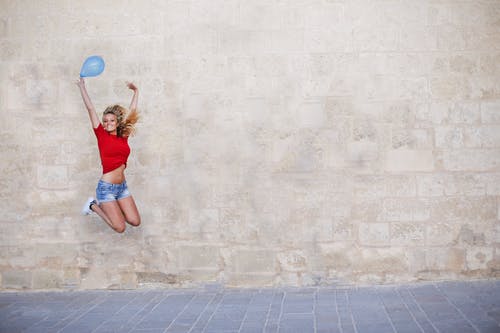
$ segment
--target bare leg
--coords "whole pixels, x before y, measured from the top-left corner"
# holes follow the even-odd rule
[[[118,204],[125,217],[126,222],[133,226],[139,226],[141,222],[141,219],[136,205],[134,200],[132,196],[131,196],[118,200]]]
[[[120,209],[119,208],[117,202],[107,202],[100,205],[94,204],[91,205],[90,209],[103,219],[112,229],[119,233],[124,232],[125,228],[124,218],[121,212],[122,211],[116,212],[116,208]]]

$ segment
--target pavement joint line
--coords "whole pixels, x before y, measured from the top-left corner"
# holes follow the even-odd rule
[[[246,318],[247,318],[248,314],[248,310],[250,306],[248,306],[246,308],[245,315],[244,315],[239,327],[238,332],[240,332],[242,328]],[[252,296],[249,302],[249,305],[250,305],[255,298],[256,292],[252,292]]]
[[[441,295],[442,293],[443,295],[449,304],[457,310],[460,314],[471,326],[477,333],[481,333],[480,331],[469,319],[456,305],[453,301],[452,302],[446,293],[438,286],[440,285],[436,285],[436,289],[440,291]]]
[[[128,323],[132,321],[132,322],[136,324],[132,325],[130,325],[129,328],[128,332],[132,332],[137,326],[140,322],[140,320],[134,320],[135,318],[139,316],[142,311],[150,304],[151,304],[157,300],[157,299],[161,299],[161,295],[160,293],[156,295],[148,302],[131,318],[126,322]],[[153,291],[148,291],[145,295],[153,293]],[[152,312],[150,311],[146,314],[143,315],[145,316],[150,313]],[[157,305],[161,302],[159,301],[158,301]],[[123,324],[121,327],[123,328]]]
[[[172,325],[186,310],[193,301],[195,299],[196,295],[193,295],[183,308],[181,312],[180,310],[179,313],[177,315],[164,330],[163,333],[167,332],[167,331]]]
[[[378,289],[376,289],[376,293],[381,303],[382,307],[391,326],[394,332],[396,333],[397,331],[392,318],[387,310],[387,306],[385,302],[384,301],[383,297],[380,296],[380,293]],[[409,311],[405,303],[405,308]],[[400,298],[403,303],[405,302]],[[398,292],[397,294],[399,296],[400,296]],[[422,332],[424,331],[421,328]],[[413,319],[413,316],[412,317]]]
[[[415,302],[416,305],[425,317],[426,319],[432,327],[436,332],[440,332],[440,331],[434,324],[430,318],[429,318],[427,313],[422,307],[417,300],[414,292],[409,288],[407,289]]]
[[[398,295],[405,306],[405,307],[412,318],[416,324],[420,329],[422,333],[426,333],[425,332],[423,328],[418,321],[413,313],[410,309],[406,301],[402,295],[401,292],[401,288],[396,288]]]
[[[283,291],[283,295],[281,301],[280,309],[280,313],[278,317],[277,327],[278,333],[280,330],[280,324],[282,320],[282,318],[284,306],[283,306],[287,295],[286,291]]]
[[[61,328],[57,331],[59,333],[65,329],[67,327],[76,322],[86,314],[89,313],[89,312],[100,304],[101,304],[105,301],[105,297],[101,302],[98,302],[96,303],[84,312],[79,316],[78,316],[74,319]],[[103,298],[102,296],[98,296],[97,299]]]
[[[210,321],[213,317],[220,306],[220,305],[222,302],[224,296],[223,293],[217,293],[213,300],[216,300],[218,302],[213,311],[210,315],[207,321],[203,325],[202,331],[203,333],[206,329]],[[193,328],[197,325],[196,324],[192,326],[194,327]],[[217,300],[217,297],[221,298]],[[208,306],[210,306],[211,302]],[[200,317],[198,318],[201,318],[201,314]],[[191,328],[190,332],[192,330]]]
[[[357,328],[354,321],[353,315],[351,309],[351,304],[349,294],[349,290],[347,289],[342,291],[344,295],[343,296],[344,299],[346,303],[346,311],[349,315],[350,323],[352,326],[355,332],[357,333]],[[342,323],[341,327],[343,331],[344,328],[344,325]]]
[[[202,318],[208,307],[213,303],[216,298],[218,294],[218,292],[216,292],[211,298],[209,302],[207,302],[207,303],[196,319],[191,328],[188,332],[189,333],[196,327],[200,319],[201,318]]]
[[[114,313],[117,314],[131,303],[136,299],[137,299],[138,295],[134,295],[136,296],[132,298],[132,299],[122,306],[121,306],[119,310]],[[104,321],[93,330],[92,332],[94,332],[111,320],[112,316],[105,321]]]
[[[317,297],[318,297],[317,293],[317,289],[316,289],[313,294],[313,309],[312,313],[313,321],[313,326],[314,332],[317,332],[317,324],[316,309]]]

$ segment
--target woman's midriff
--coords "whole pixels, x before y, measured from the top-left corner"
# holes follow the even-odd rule
[[[120,184],[124,182],[125,180],[124,169],[125,171],[125,166],[124,164],[120,166],[120,167],[102,175],[101,179],[106,182],[114,184]]]

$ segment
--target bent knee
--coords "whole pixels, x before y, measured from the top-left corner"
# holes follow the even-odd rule
[[[129,224],[136,227],[140,225],[141,223],[141,222],[140,218],[136,218],[138,219],[131,219],[127,221]]]
[[[114,224],[113,227],[114,231],[116,231],[118,233],[123,233],[125,231],[126,227],[125,223],[120,223],[122,224]]]

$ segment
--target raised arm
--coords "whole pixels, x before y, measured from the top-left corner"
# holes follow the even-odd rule
[[[90,120],[93,127],[93,128],[97,128],[99,126],[100,122],[94,107],[89,97],[85,86],[85,82],[83,78],[80,78],[77,82],[78,87],[79,87],[82,98],[87,109]]]
[[[132,90],[133,90],[134,94],[131,101],[129,109],[131,111],[135,111],[137,110],[138,98],[139,93],[138,89],[135,85],[135,84],[131,82],[127,82],[127,87]]]

